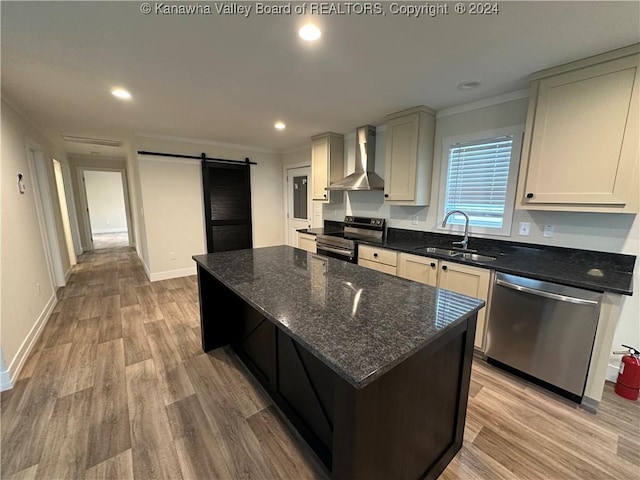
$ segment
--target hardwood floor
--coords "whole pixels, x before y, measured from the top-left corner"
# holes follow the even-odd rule
[[[157,478],[178,479],[288,479],[325,478],[329,475],[299,436],[281,416],[230,350],[221,349],[205,354],[200,348],[197,288],[195,276],[149,283],[133,249],[119,248],[82,255],[50,319],[13,389],[1,394],[1,475],[3,479],[41,478],[46,479],[153,479]],[[440,478],[447,479],[499,479],[640,478],[640,404],[617,397],[609,384],[597,416],[584,412],[568,402],[475,359],[473,369],[464,446]]]

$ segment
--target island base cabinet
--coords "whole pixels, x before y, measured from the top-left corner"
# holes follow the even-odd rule
[[[476,315],[449,328],[427,345],[363,387],[358,389],[213,276],[198,268],[203,350],[207,351],[230,344],[242,361],[329,470],[333,479],[436,479],[462,446],[470,379],[476,321]]]
[[[432,348],[425,348],[362,389],[356,389],[342,379],[337,381],[335,396],[335,424],[332,479],[436,479],[462,446],[472,359],[475,318],[468,321],[468,325],[461,325],[457,332],[440,339]]]

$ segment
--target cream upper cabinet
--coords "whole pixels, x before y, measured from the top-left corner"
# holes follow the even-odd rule
[[[633,213],[638,211],[638,191],[640,183],[640,173],[638,155],[640,109],[639,104],[639,47],[635,46],[540,73],[532,83],[521,163],[517,208],[547,210]]]
[[[387,116],[386,128],[385,188],[384,192],[386,204],[423,206],[429,204],[431,192],[431,182],[433,159],[435,124],[435,112],[427,107],[416,107]]]
[[[298,248],[308,251],[312,253],[316,253],[316,236],[309,234],[298,233]]]
[[[420,256],[404,253],[399,253],[397,270],[398,276],[432,286],[437,286],[438,278],[438,260],[427,257]]]
[[[488,303],[489,290],[490,286],[491,271],[486,269],[465,265],[445,261],[441,261],[439,266],[438,281],[438,288],[442,288],[483,300]],[[474,342],[474,346],[478,349],[484,351],[484,336],[486,316],[486,307],[484,307],[478,312],[476,332]]]
[[[360,245],[358,251],[358,265],[362,266],[393,275],[397,275],[398,253],[395,251],[374,247],[367,245]]]
[[[329,132],[312,137],[312,170],[311,174],[312,180],[312,200],[327,203],[339,203],[343,201],[343,191],[329,191],[325,189],[332,183],[342,179],[344,176],[344,139],[343,135]]]

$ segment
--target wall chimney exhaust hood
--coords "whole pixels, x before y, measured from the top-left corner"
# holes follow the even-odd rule
[[[376,127],[368,125],[357,128],[356,135],[355,172],[349,175],[343,179],[330,185],[326,190],[351,191],[359,191],[380,190],[384,189],[384,180],[374,172],[375,162]]]

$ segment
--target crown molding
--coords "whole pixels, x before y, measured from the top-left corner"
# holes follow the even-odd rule
[[[464,104],[444,109],[437,111],[436,118],[440,118],[466,112],[488,107],[521,99],[528,97],[529,93],[528,89],[522,89],[516,91]]]
[[[204,139],[157,134],[145,132],[134,132],[134,137],[148,138],[160,140],[172,141],[190,144],[205,145],[217,147],[256,152],[272,154],[280,154],[283,152],[276,150],[263,148],[247,145],[223,142]]]

